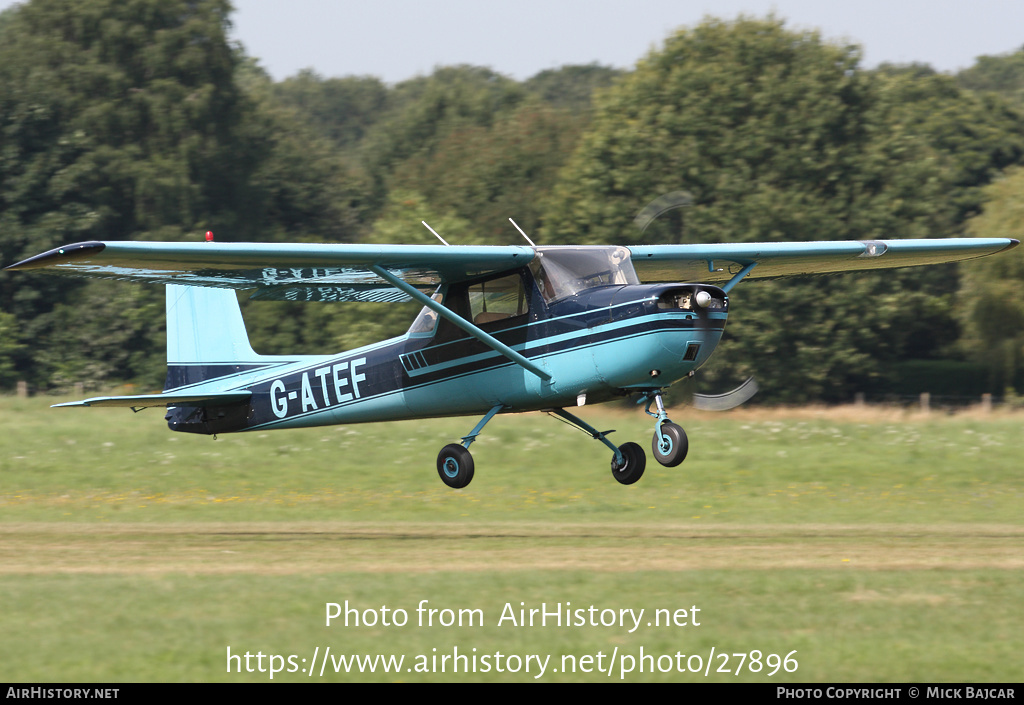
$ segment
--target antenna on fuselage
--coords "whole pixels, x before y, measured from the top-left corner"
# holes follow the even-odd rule
[[[513,225],[532,247],[536,247],[535,243],[531,240],[518,224],[509,216],[509,220]]]
[[[436,237],[446,246],[450,246],[435,230],[424,221],[420,222]]]

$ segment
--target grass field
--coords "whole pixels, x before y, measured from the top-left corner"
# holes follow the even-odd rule
[[[705,416],[682,408],[672,415],[690,433],[691,454],[680,468],[666,469],[652,462],[637,485],[622,487],[610,477],[610,452],[587,436],[541,414],[497,418],[472,448],[478,471],[469,489],[454,492],[440,483],[433,465],[439,447],[467,433],[475,420],[455,419],[221,436],[217,439],[167,432],[159,411],[47,409],[50,399],[0,398],[0,630],[0,681],[265,681],[279,681],[427,680],[586,681],[1019,681],[1024,640],[1024,414],[918,415],[883,409],[759,410]],[[619,429],[612,439],[649,444],[652,425],[640,411],[598,407],[582,411],[596,427]],[[343,655],[403,657],[403,662],[373,661],[374,673],[334,672]],[[560,619],[522,624],[531,609],[560,613]],[[355,610],[325,625],[329,602]]]

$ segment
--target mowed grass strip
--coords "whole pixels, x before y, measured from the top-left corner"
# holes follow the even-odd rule
[[[680,468],[664,468],[649,458],[646,475],[637,484],[623,488],[610,477],[610,453],[603,445],[541,413],[495,417],[472,447],[477,469],[472,485],[454,492],[439,482],[435,467],[437,450],[468,432],[474,419],[446,419],[223,435],[216,439],[167,431],[159,409],[136,414],[117,409],[48,409],[49,400],[0,398],[0,511],[4,521],[137,522],[224,521],[445,521],[469,518],[480,521],[783,523],[1022,523],[1021,460],[1024,456],[1023,414],[917,414],[875,409],[741,411],[724,414],[700,414],[684,408],[672,412],[690,435],[690,455]],[[639,410],[604,406],[579,412],[620,443],[632,439],[648,447],[654,423]]]

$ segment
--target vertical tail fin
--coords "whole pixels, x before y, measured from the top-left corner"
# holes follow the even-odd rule
[[[176,285],[166,285],[167,351],[168,370],[165,391],[219,377],[234,374],[250,367],[252,363],[262,363],[265,359],[253,351],[243,321],[235,292],[229,289]]]

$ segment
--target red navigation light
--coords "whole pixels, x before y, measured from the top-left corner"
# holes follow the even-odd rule
[[[205,234],[205,240],[208,242],[212,242],[214,241],[214,237],[212,231],[207,231]]]

